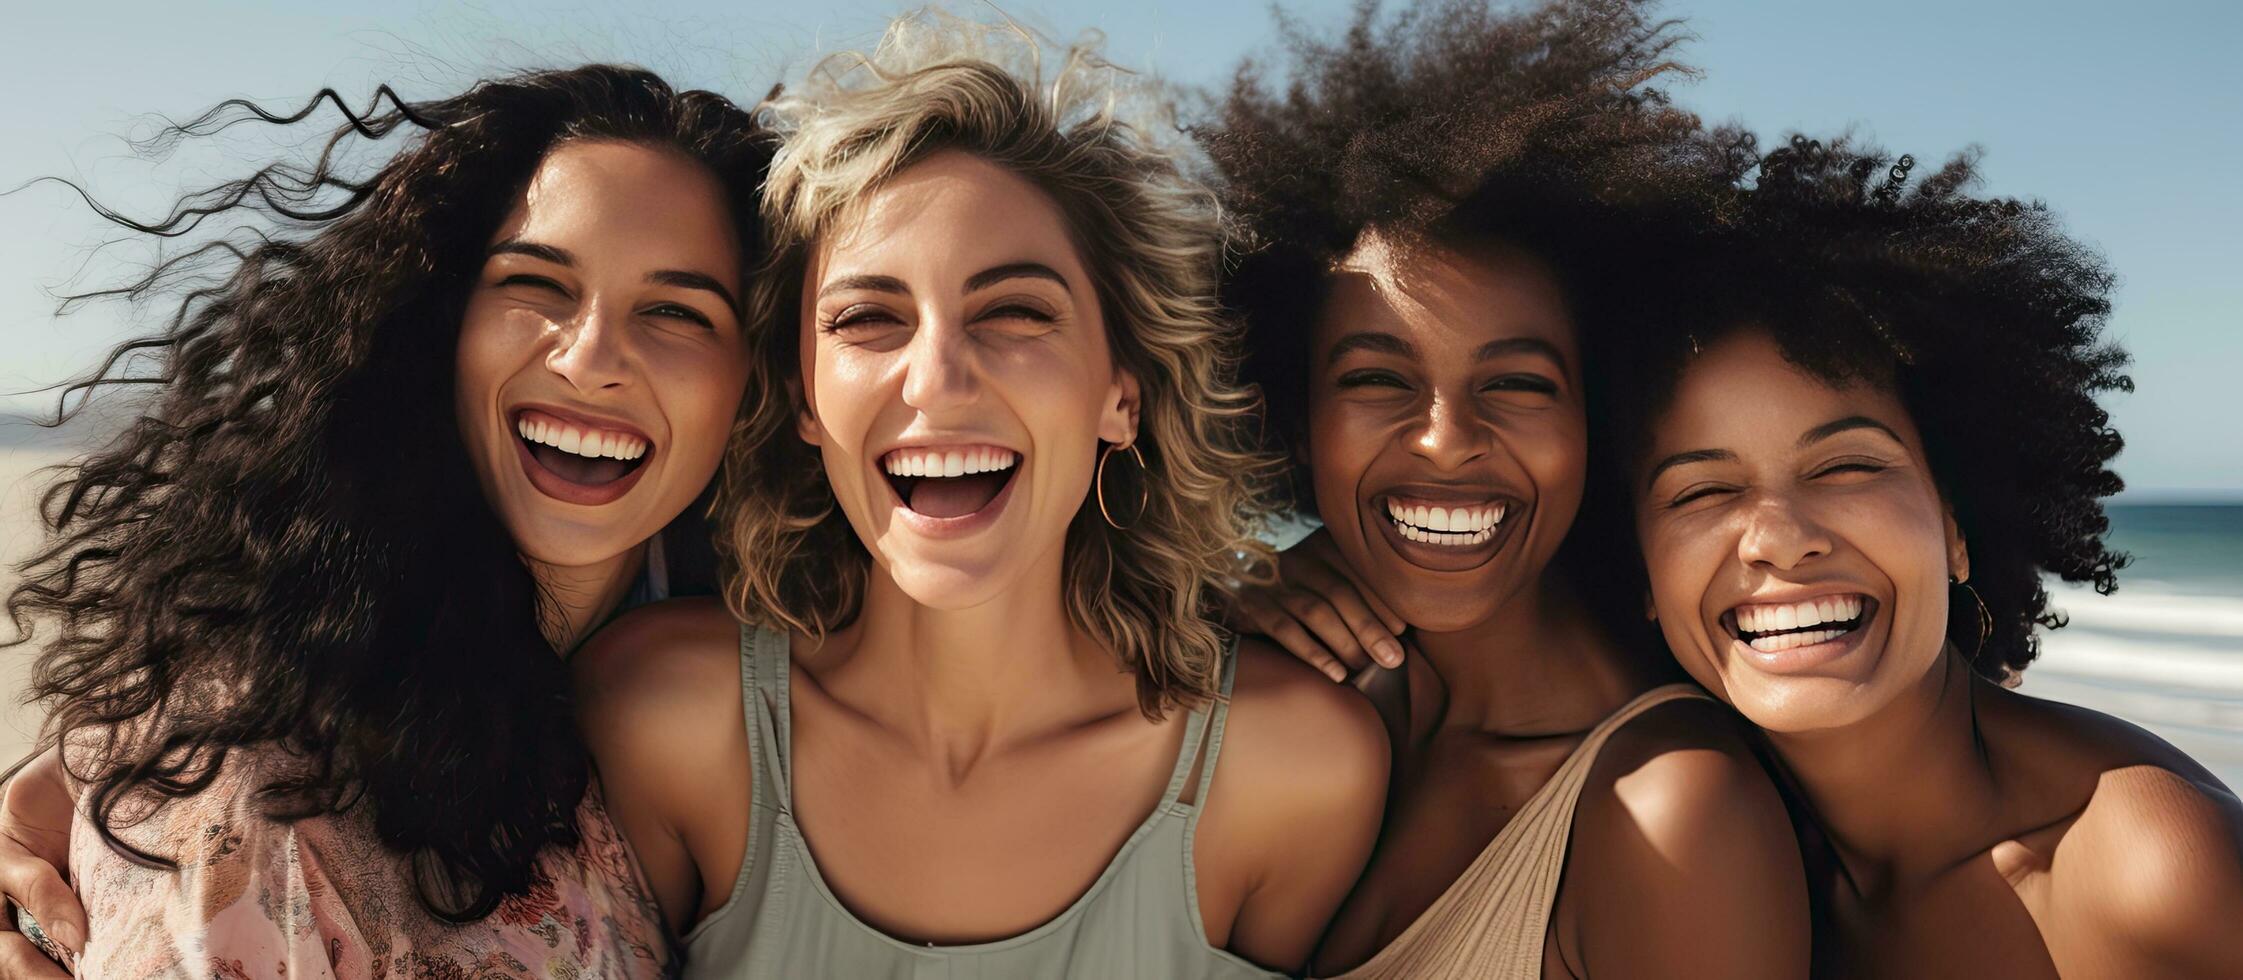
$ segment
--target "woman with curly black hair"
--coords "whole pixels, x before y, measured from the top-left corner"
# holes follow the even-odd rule
[[[1818,966],[1831,975],[2227,977],[2243,976],[2243,813],[2229,789],[2170,745],[2117,719],[2010,690],[2037,650],[2037,629],[2062,626],[2043,585],[2046,574],[2111,592],[2124,559],[2106,546],[2102,499],[2121,487],[2107,465],[2121,444],[2096,396],[2128,387],[2123,354],[2101,336],[2111,275],[2093,254],[2062,234],[2044,206],[1968,195],[1975,161],[1960,157],[1927,179],[1910,181],[1911,159],[1801,140],[1760,159],[1741,141],[1734,173],[1757,179],[1719,203],[1717,233],[1687,250],[1656,313],[1642,317],[1610,385],[1649,579],[1650,608],[1682,667],[1764,730],[1827,837],[1830,874],[1816,882]]]
[[[1638,593],[1613,593],[1599,578],[1633,553],[1606,546],[1618,512],[1590,494],[1591,398],[1603,327],[1654,255],[1636,247],[1707,168],[1696,119],[1671,107],[1653,83],[1672,71],[1673,31],[1632,1],[1572,0],[1504,14],[1478,2],[1421,2],[1390,27],[1365,7],[1336,45],[1296,36],[1283,96],[1243,72],[1207,142],[1233,204],[1261,240],[1231,278],[1230,301],[1249,320],[1248,374],[1268,396],[1269,432],[1299,465],[1297,502],[1324,526],[1281,560],[1286,587],[1247,599],[1243,618],[1341,680],[1352,669],[1393,733],[1393,786],[1377,851],[1319,946],[1316,969],[1366,977],[1781,977],[1805,975],[1809,927],[1799,856],[1785,808],[1736,716],[1684,683],[1629,611]]]
[[[7,602],[25,643],[41,648],[33,692],[50,706],[49,739],[77,805],[68,863],[89,929],[75,965],[89,975],[281,973],[341,977],[468,974],[653,975],[669,956],[658,914],[597,794],[561,656],[623,603],[667,591],[658,534],[710,486],[748,376],[741,298],[763,242],[755,207],[774,141],[751,113],[710,92],[676,90],[644,70],[598,66],[488,80],[453,98],[352,111],[310,165],[275,164],[189,199],[154,223],[101,213],[136,233],[178,237],[210,216],[265,218],[161,265],[129,291],[136,299],[205,272],[161,333],[125,345],[84,388],[133,385],[152,391],[136,419],[108,445],[69,466],[44,503],[50,537]],[[230,102],[171,134],[189,138],[248,121],[300,124],[334,94],[289,117]],[[345,166],[359,146],[403,130],[416,139],[364,179]],[[35,910],[52,926],[74,918],[51,903]]]

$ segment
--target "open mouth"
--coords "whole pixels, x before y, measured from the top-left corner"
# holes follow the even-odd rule
[[[938,520],[950,520],[978,514],[1002,495],[1018,471],[1019,454],[1001,447],[980,446],[916,447],[893,450],[882,457],[882,468],[899,501],[912,513]]]
[[[1723,624],[1735,638],[1761,653],[1774,654],[1842,640],[1857,632],[1873,619],[1878,607],[1875,600],[1860,594],[1836,594],[1790,603],[1740,605],[1723,615]]]
[[[594,507],[620,499],[633,488],[655,454],[654,441],[639,431],[610,424],[600,425],[534,408],[522,408],[514,414],[515,443],[525,475],[538,491],[561,502]]]
[[[1398,497],[1387,497],[1386,504],[1388,518],[1405,540],[1442,547],[1468,548],[1484,544],[1492,540],[1508,508],[1503,501],[1491,501],[1467,505],[1425,503]]]

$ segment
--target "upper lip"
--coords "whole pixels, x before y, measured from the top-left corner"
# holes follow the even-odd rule
[[[565,408],[550,403],[534,402],[516,403],[506,411],[509,421],[518,420],[523,410],[533,410],[556,417],[581,427],[626,433],[645,441],[651,447],[655,441],[642,428],[626,420],[580,409]]]

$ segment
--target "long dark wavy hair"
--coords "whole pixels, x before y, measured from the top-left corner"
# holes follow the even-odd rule
[[[283,822],[365,806],[384,845],[407,858],[418,894],[431,913],[452,920],[478,919],[533,884],[541,851],[574,845],[591,762],[574,726],[565,667],[539,628],[544,598],[477,484],[454,420],[454,352],[466,298],[499,222],[548,152],[567,141],[615,140],[676,149],[708,166],[722,182],[749,261],[763,253],[756,196],[774,145],[755,114],[712,92],[676,90],[644,69],[592,66],[487,80],[452,98],[406,104],[385,86],[361,113],[330,89],[285,116],[237,99],[166,131],[162,141],[204,136],[236,124],[307,125],[329,103],[345,117],[310,163],[274,163],[186,197],[162,219],[135,220],[87,200],[104,218],[136,234],[179,238],[212,217],[254,219],[104,295],[143,299],[194,281],[159,332],[123,344],[63,398],[128,386],[150,394],[126,429],[65,471],[41,500],[48,537],[6,602],[21,645],[40,649],[31,696],[49,707],[48,744],[60,741],[105,842],[135,861],[170,864],[119,839],[116,828],[211,786],[234,749],[281,750],[256,768],[255,804]],[[402,129],[415,138],[368,178],[349,176],[344,158]]]

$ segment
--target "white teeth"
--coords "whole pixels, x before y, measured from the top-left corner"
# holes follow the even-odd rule
[[[628,461],[640,458],[647,450],[647,442],[627,433],[605,430],[591,430],[526,419],[518,420],[517,431],[528,441],[590,458],[611,458]]]
[[[1739,606],[1734,612],[1738,629],[1748,633],[1773,633],[1790,630],[1801,630],[1827,623],[1847,622],[1859,618],[1862,613],[1862,598],[1858,595],[1828,596],[1791,604],[1763,604]]]
[[[955,450],[898,449],[887,454],[882,459],[882,469],[889,475],[911,477],[952,477],[1010,469],[1016,462],[1016,454],[1006,450],[975,447]]]
[[[1475,507],[1448,507],[1408,504],[1388,498],[1388,514],[1409,540],[1461,545],[1482,543],[1492,536],[1492,530],[1502,521],[1504,506],[1497,504]]]

